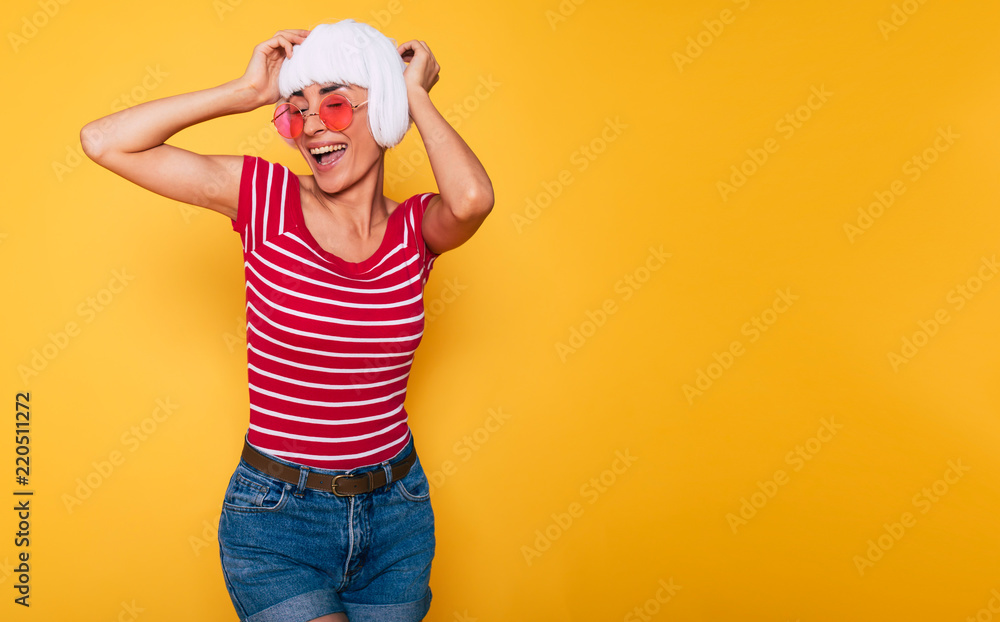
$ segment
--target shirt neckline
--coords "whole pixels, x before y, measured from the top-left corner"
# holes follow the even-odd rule
[[[324,259],[352,273],[361,273],[370,269],[382,259],[391,245],[395,242],[396,234],[394,219],[397,213],[401,211],[405,201],[401,203],[389,214],[381,243],[373,254],[360,262],[350,262],[324,249],[315,239],[304,222],[301,199],[301,183],[297,175],[291,174],[295,181],[295,185],[291,215],[305,242]]]

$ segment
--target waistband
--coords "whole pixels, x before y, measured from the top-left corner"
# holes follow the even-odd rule
[[[349,496],[365,492],[370,492],[404,477],[417,459],[411,432],[405,446],[392,458],[376,464],[345,470],[322,469],[294,463],[265,453],[250,444],[245,434],[241,461],[264,474],[298,486],[334,493],[338,496]]]

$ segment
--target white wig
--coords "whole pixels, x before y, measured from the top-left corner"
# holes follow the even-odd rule
[[[411,124],[405,82],[403,76],[406,66],[393,41],[371,26],[351,19],[345,19],[339,22],[319,24],[311,30],[302,43],[293,46],[291,58],[285,58],[279,71],[278,86],[280,96],[285,98],[311,84],[321,84],[331,82],[354,85],[368,89],[367,119],[372,136],[381,147],[390,148],[400,143]]]

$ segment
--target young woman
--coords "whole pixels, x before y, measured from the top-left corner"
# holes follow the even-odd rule
[[[220,554],[226,585],[240,619],[255,622],[416,621],[426,616],[432,597],[428,582],[436,543],[429,485],[414,446],[403,404],[409,371],[423,332],[423,288],[436,257],[467,242],[488,216],[494,203],[492,184],[477,157],[432,104],[427,91],[438,81],[439,66],[424,41],[412,40],[397,46],[371,26],[346,20],[306,30],[284,30],[255,47],[246,74],[221,86],[146,102],[97,120],[82,128],[81,141],[88,156],[100,165],[155,193],[225,214],[241,237],[245,262],[248,373],[250,416],[243,452],[226,490],[219,527]],[[284,165],[247,155],[199,155],[163,142],[181,129],[206,120],[273,104],[275,128],[303,157],[313,175],[296,176]],[[383,195],[384,151],[400,142],[412,122],[419,129],[440,193],[421,193],[398,203]]]

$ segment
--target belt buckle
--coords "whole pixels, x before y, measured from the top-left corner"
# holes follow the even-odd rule
[[[339,478],[352,477],[344,474],[340,474],[335,476],[332,481],[331,486],[331,490],[335,496],[344,497],[351,496],[353,495],[339,493],[337,490],[337,481]]]

